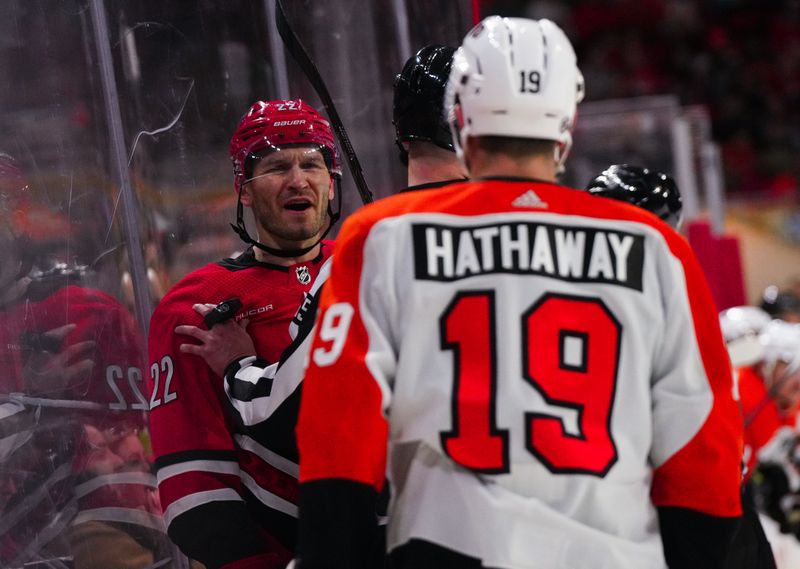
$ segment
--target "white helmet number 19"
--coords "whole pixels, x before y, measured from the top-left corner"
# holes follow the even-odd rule
[[[520,90],[521,93],[540,93],[541,83],[540,73],[537,71],[529,71],[520,70],[520,77],[521,81]]]

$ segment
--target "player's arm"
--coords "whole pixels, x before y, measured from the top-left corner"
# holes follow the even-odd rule
[[[225,390],[238,421],[245,426],[251,426],[269,419],[300,386],[305,374],[312,338],[312,333],[323,285],[329,277],[332,258],[329,258],[323,266],[305,300],[298,309],[290,327],[290,335],[294,337],[292,343],[284,350],[278,363],[269,365],[264,361],[252,356],[243,358],[229,365],[225,371]]]
[[[297,432],[300,455],[300,517],[298,550],[299,564],[303,569],[326,568],[342,568],[355,569],[369,565],[369,554],[377,530],[376,507],[377,497],[384,483],[388,426],[384,413],[390,398],[389,382],[394,373],[395,355],[388,339],[380,304],[371,293],[382,286],[378,283],[379,273],[366,274],[363,261],[372,251],[367,242],[368,226],[351,218],[340,235],[331,273],[322,294],[304,386]]]
[[[658,510],[666,561],[671,568],[692,569],[722,567],[741,516],[740,494],[742,445],[742,422],[738,408],[732,396],[732,372],[721,334],[713,300],[698,263],[687,243],[676,235],[669,235],[668,240],[670,252],[654,260],[658,265],[664,311],[664,329],[656,361],[653,380],[653,446],[651,458],[655,468],[652,486],[652,499]]]
[[[297,311],[290,328],[293,341],[284,351],[279,362],[272,364],[256,356],[254,344],[246,331],[247,319],[237,323],[227,322],[216,325],[211,330],[189,325],[178,326],[174,331],[196,339],[200,344],[181,344],[181,351],[201,356],[214,371],[224,375],[225,389],[235,419],[240,425],[251,426],[268,420],[299,386],[304,376],[306,362],[311,342],[311,335],[322,286],[329,276],[331,257],[320,270],[308,295]],[[193,309],[204,318],[214,308],[214,304],[195,304]]]
[[[268,542],[249,513],[242,497],[243,488],[237,457],[224,413],[221,377],[215,376],[201,358],[179,350],[185,338],[171,333],[178,322],[200,324],[200,317],[189,310],[183,311],[171,310],[169,306],[160,306],[152,316],[149,343],[150,367],[150,426],[156,463],[159,492],[169,536],[187,556],[203,563],[208,568],[240,569],[281,567],[287,555],[279,545]]]
[[[231,409],[238,423],[247,426],[266,420],[275,409],[266,409],[264,401],[269,401],[277,364],[270,365],[267,361],[257,357],[254,342],[246,330],[248,323],[247,318],[237,323],[230,319],[210,326],[183,324],[176,327],[175,332],[185,337],[185,343],[180,345],[181,352],[201,358],[216,375],[224,377],[225,393],[231,404]],[[193,305],[194,311],[205,318],[215,310],[215,304],[201,303]]]

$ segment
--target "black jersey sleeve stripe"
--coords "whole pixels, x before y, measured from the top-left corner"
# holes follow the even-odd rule
[[[169,526],[168,535],[188,557],[200,561],[208,568],[218,568],[234,561],[269,552],[264,541],[260,536],[255,523],[243,502],[212,502],[192,509],[178,516]]]
[[[260,378],[256,383],[240,380],[235,377],[231,378],[226,377],[229,387],[231,397],[239,401],[249,402],[257,398],[269,396],[272,389],[273,379],[264,377]]]
[[[231,398],[241,401],[248,402],[260,397],[265,397],[270,395],[272,390],[273,379],[263,375],[263,370],[269,366],[269,362],[259,358],[254,359],[248,358],[244,358],[230,364],[225,371],[225,380],[228,386],[229,394]],[[251,377],[249,380],[240,377],[242,369],[246,370]],[[248,361],[248,367],[244,369],[241,362]]]
[[[492,569],[483,565],[480,559],[468,556],[443,546],[420,539],[412,539],[390,552],[388,566],[392,569]]]
[[[323,282],[310,299],[310,301],[305,309],[302,313],[298,312],[292,320],[298,327],[296,336],[288,347],[284,349],[279,362],[279,367],[285,363],[300,347],[311,333],[315,323],[316,315],[324,284]]]
[[[156,469],[160,469],[172,465],[195,460],[218,461],[227,461],[238,462],[238,456],[236,452],[232,450],[212,450],[201,449],[184,451],[162,456],[157,458],[154,463]]]

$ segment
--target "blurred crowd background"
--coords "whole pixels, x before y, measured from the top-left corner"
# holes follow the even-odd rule
[[[574,43],[587,86],[587,100],[615,99],[669,93],[678,95],[683,105],[703,104],[710,111],[714,140],[721,145],[727,191],[732,195],[753,198],[795,198],[800,182],[800,5],[797,0],[565,0],[485,0],[482,10],[486,13],[495,12],[526,17],[547,17],[561,24]]]

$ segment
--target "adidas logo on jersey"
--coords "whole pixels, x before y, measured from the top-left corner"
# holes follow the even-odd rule
[[[533,190],[528,190],[512,201],[512,206],[520,208],[547,208],[548,204],[542,200]]]

